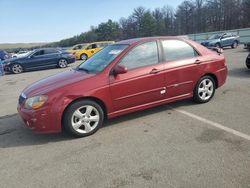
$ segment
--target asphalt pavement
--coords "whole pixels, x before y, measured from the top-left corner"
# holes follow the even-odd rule
[[[248,52],[240,46],[236,49],[224,49],[224,55],[226,56],[229,72],[226,84],[217,90],[215,96],[209,103],[198,105],[189,100],[182,101],[134,113],[107,121],[104,127],[92,136],[78,139],[74,139],[63,134],[53,134],[47,135],[35,134],[25,127],[16,110],[17,99],[22,90],[30,83],[58,72],[65,71],[61,69],[55,69],[31,72],[16,75],[8,74],[0,78],[0,187],[6,188],[17,187],[50,187],[113,188],[128,187],[143,188],[147,187],[194,188],[206,187],[210,188],[250,188],[250,75],[250,71],[245,67],[245,62]]]

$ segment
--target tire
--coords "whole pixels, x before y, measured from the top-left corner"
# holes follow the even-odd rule
[[[248,69],[250,69],[250,65],[246,65]]]
[[[68,65],[68,63],[66,59],[60,59],[58,62],[58,67],[61,68],[66,68]]]
[[[238,44],[237,40],[236,42],[235,40],[234,42],[231,46],[232,49],[237,48]]]
[[[62,121],[63,127],[67,133],[75,137],[83,137],[88,136],[93,134],[102,126],[104,118],[104,112],[100,105],[97,103],[91,100],[82,100],[74,103],[69,106],[64,113]]]
[[[17,74],[19,74],[23,72],[24,70],[22,66],[23,65],[17,64],[13,64],[11,67],[11,69],[12,73]]]
[[[87,54],[81,54],[80,59],[81,60],[86,61],[88,58]]]
[[[194,92],[194,94],[193,98],[196,103],[206,103],[208,102],[213,98],[215,91],[216,88],[215,81],[211,76],[203,76],[197,83]]]
[[[216,43],[215,46],[215,47],[220,48],[221,48],[221,44],[220,43]]]

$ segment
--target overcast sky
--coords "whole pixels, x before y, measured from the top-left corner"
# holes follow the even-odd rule
[[[169,5],[175,8],[184,0],[107,0],[92,0],[94,1],[86,0],[33,0],[0,0],[0,43],[14,43],[23,42],[27,43],[32,42],[52,42],[67,38],[89,30],[90,26],[97,26],[100,22],[105,22],[109,19],[117,21],[122,17],[127,17],[132,13],[134,8],[141,6],[152,10],[167,5]]]

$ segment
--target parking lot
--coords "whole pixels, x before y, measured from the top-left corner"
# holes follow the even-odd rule
[[[131,114],[107,121],[104,127],[92,136],[78,139],[73,139],[64,134],[42,135],[33,133],[25,127],[16,110],[18,96],[25,87],[35,81],[48,76],[66,70],[64,69],[57,69],[29,72],[17,75],[8,74],[0,78],[0,176],[1,187],[92,187],[109,187],[113,188],[122,187],[188,187],[193,188],[197,187],[243,188],[250,187],[250,72],[245,65],[245,60],[248,52],[241,46],[236,49],[225,49],[224,53],[226,57],[229,71],[227,82],[223,87],[217,90],[215,96],[209,103],[198,105],[189,100],[182,101]],[[81,62],[70,65],[69,69]]]

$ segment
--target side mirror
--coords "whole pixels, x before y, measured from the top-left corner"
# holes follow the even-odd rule
[[[113,75],[115,75],[127,73],[127,68],[125,66],[121,65],[116,65],[113,70]]]

